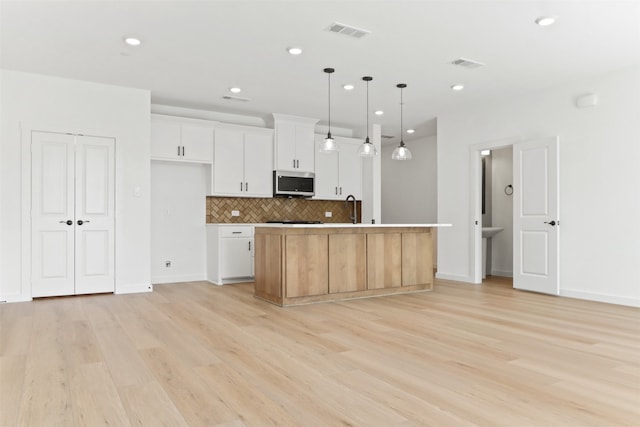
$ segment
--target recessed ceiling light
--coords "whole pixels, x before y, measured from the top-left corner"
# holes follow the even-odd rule
[[[464,89],[464,85],[462,84],[453,84],[455,85],[451,85],[451,89],[455,91],[460,91]]]
[[[124,42],[127,44],[131,46],[138,46],[141,44],[141,40],[138,38],[129,36],[124,38]]]
[[[557,16],[540,16],[542,17],[538,17],[535,21],[536,24],[540,26],[549,26],[555,23]]]
[[[235,93],[239,93],[241,92],[241,88],[237,87],[231,87],[229,90],[230,92]]]
[[[481,150],[481,155],[483,156],[487,156],[491,154],[491,150],[487,149],[485,150]]]
[[[405,131],[409,134],[412,134],[416,131],[413,129],[408,129]]]
[[[287,49],[288,53],[292,55],[299,55],[303,52],[302,48],[298,47],[291,47]]]
[[[349,91],[354,89],[354,85],[352,84],[347,84],[343,85],[344,90],[345,90]]]
[[[384,114],[384,111],[380,110],[378,110],[374,112],[374,114],[379,116]]]

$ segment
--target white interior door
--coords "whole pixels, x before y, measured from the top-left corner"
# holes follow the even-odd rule
[[[89,136],[77,136],[76,141],[75,184],[75,294],[114,292],[115,218],[115,194],[114,157],[115,144],[113,139]]]
[[[38,132],[32,132],[32,196],[31,205],[32,219],[31,248],[32,252],[31,269],[32,297],[75,294],[74,277],[74,231],[75,227],[74,180],[75,156],[73,135]]]
[[[32,251],[31,270],[32,296],[37,297],[86,293],[113,292],[115,284],[115,247],[114,243],[115,221],[115,141],[110,138],[92,137],[43,132],[32,132]]]
[[[558,137],[549,137],[515,144],[513,148],[514,198],[514,274],[513,281],[514,288],[557,295],[559,291],[559,222]]]

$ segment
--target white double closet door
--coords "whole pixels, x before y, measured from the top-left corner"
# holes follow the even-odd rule
[[[113,292],[115,285],[115,140],[110,138],[43,132],[32,132],[31,149],[32,168],[31,231],[32,246],[31,275],[32,297],[36,297]]]

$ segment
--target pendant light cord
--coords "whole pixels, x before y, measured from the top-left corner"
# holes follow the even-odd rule
[[[367,125],[366,134],[366,141],[369,142],[369,137],[368,133],[369,129],[369,120],[368,116],[369,102],[369,80],[367,80],[366,83],[366,90],[367,94],[366,99],[366,121]]]
[[[331,116],[331,92],[330,90],[331,86],[330,79],[331,73],[328,73],[328,99],[329,103],[328,108],[328,132],[330,136]]]
[[[401,88],[401,143],[403,143],[403,88]]]

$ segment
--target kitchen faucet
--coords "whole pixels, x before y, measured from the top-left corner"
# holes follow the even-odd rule
[[[353,213],[354,214],[350,215],[350,220],[351,218],[353,224],[357,224],[357,207],[356,200],[355,196],[350,194],[346,197],[345,204],[348,208],[348,204],[349,200],[353,200]]]

